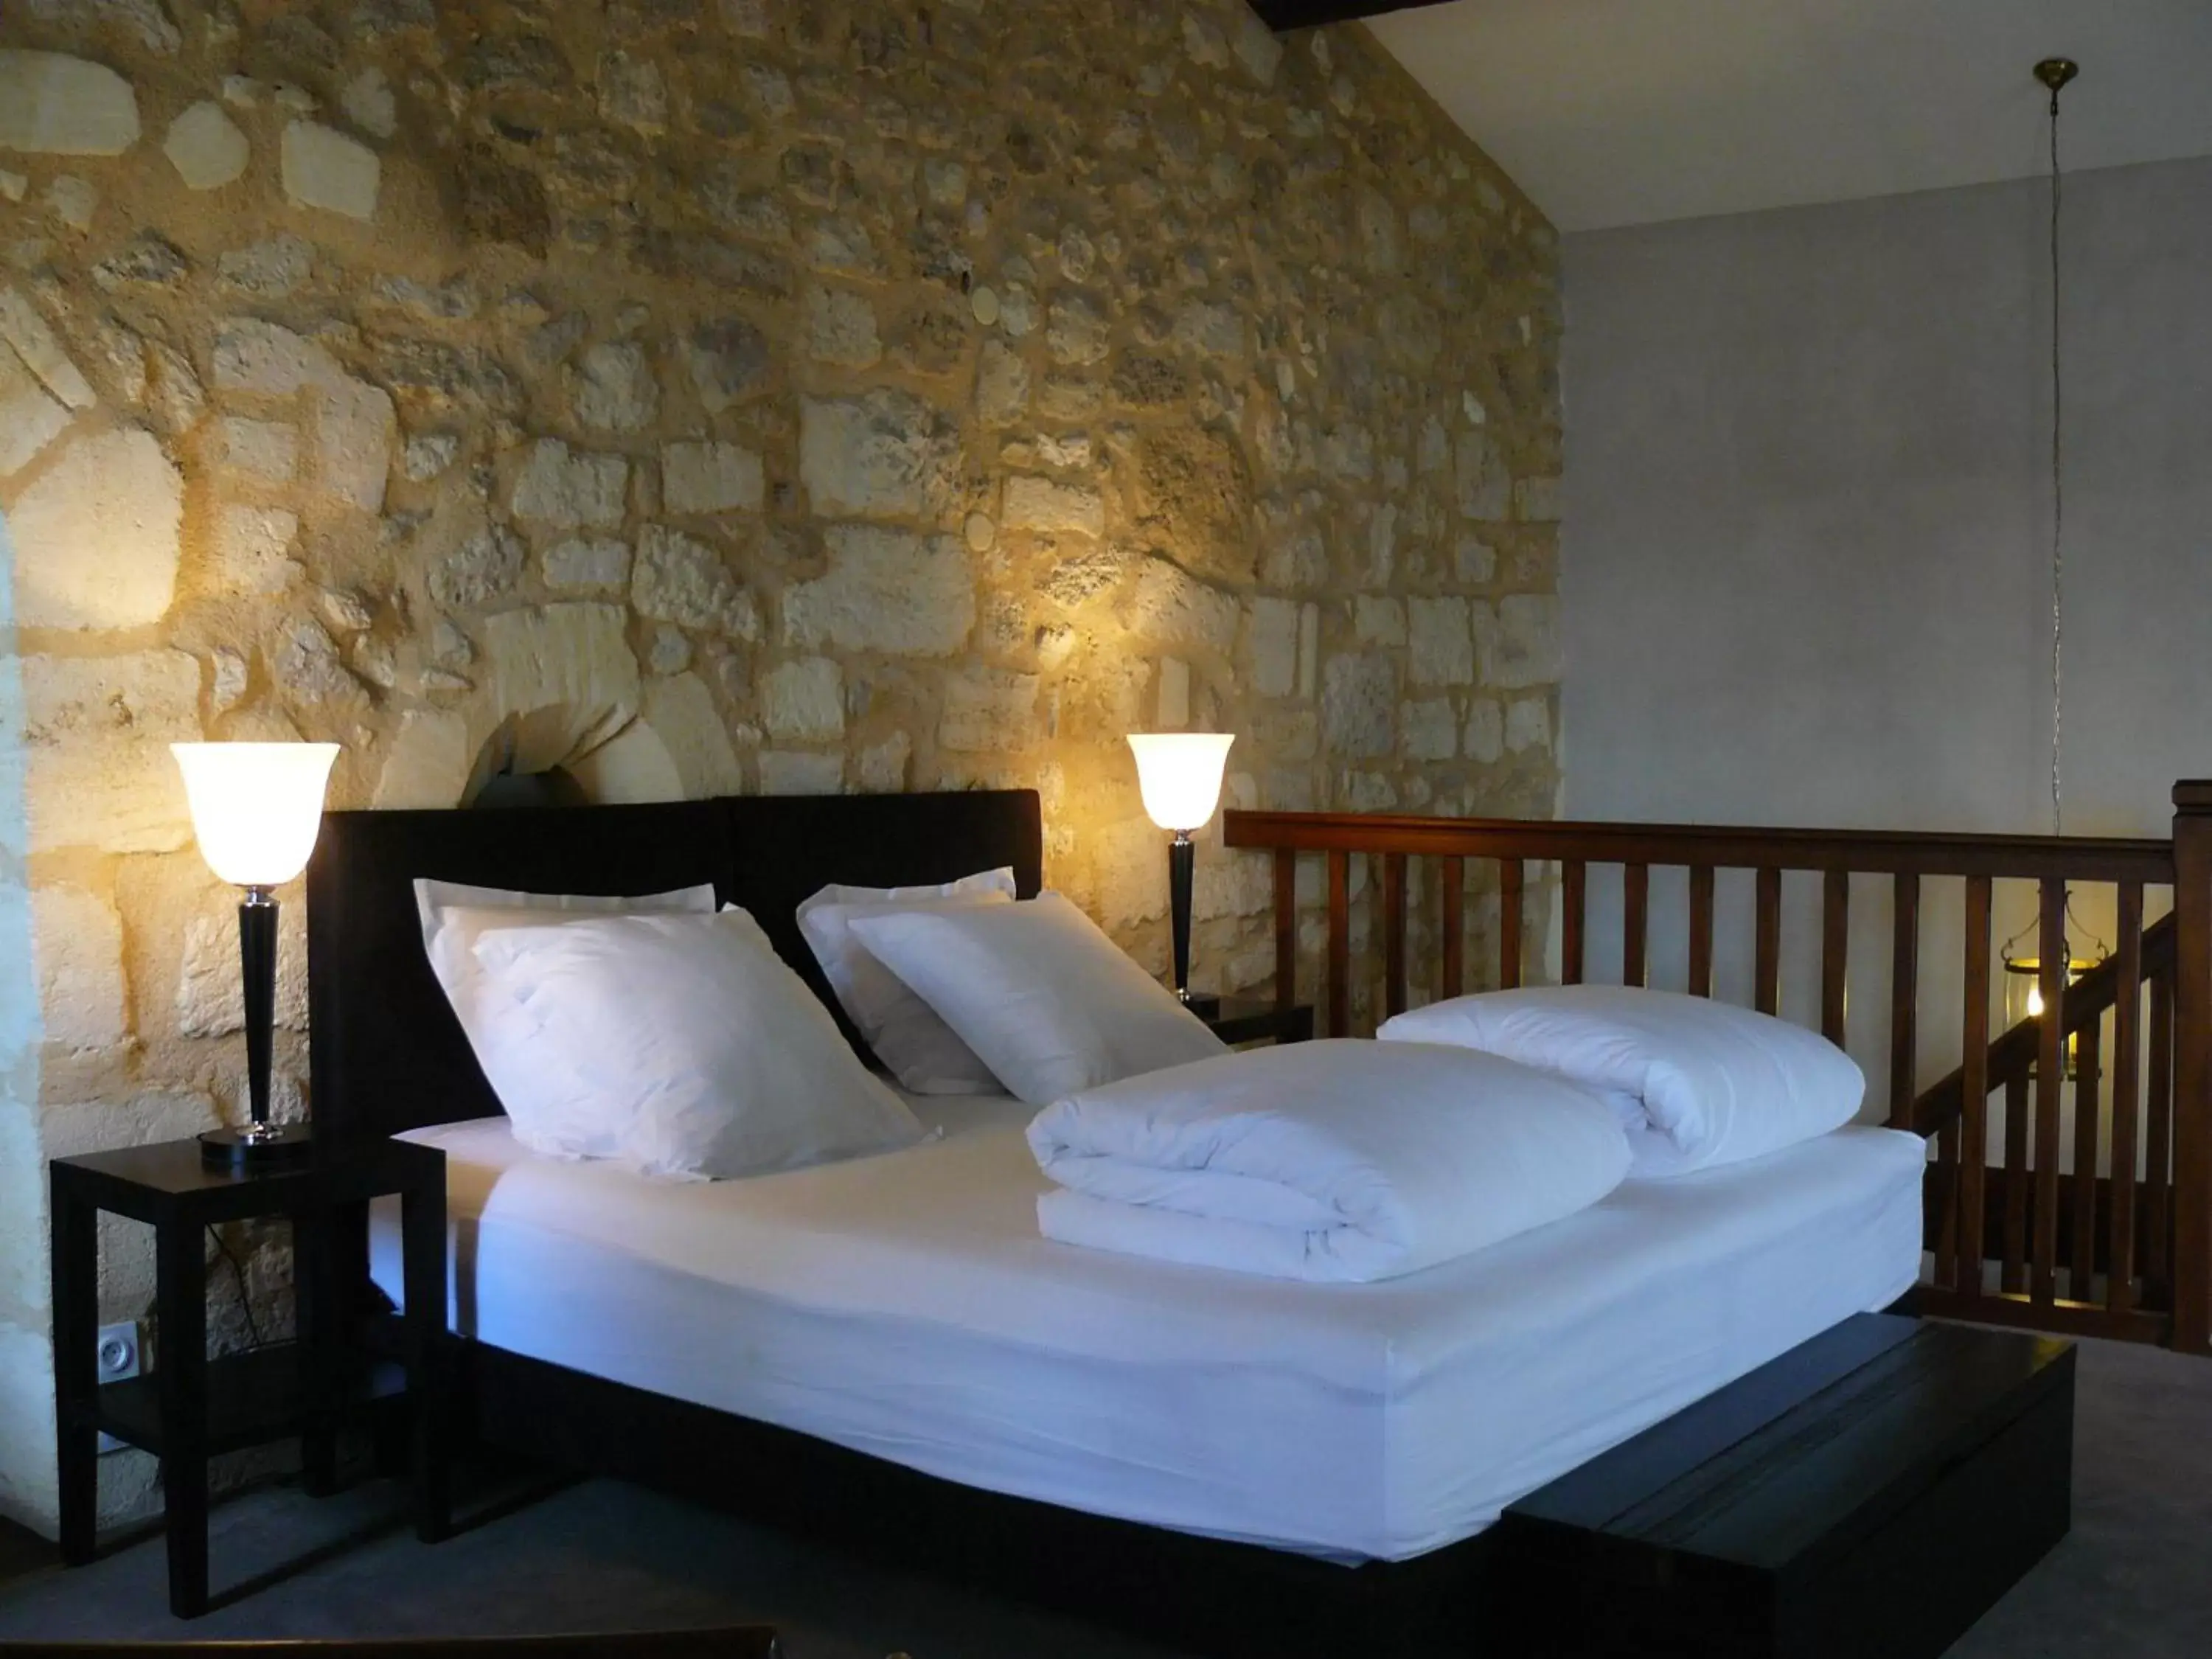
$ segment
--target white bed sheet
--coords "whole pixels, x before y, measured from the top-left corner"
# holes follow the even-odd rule
[[[1021,1135],[1030,1109],[1005,1098],[911,1098],[943,1139],[879,1157],[738,1182],[680,1185],[527,1153],[497,1118],[411,1134],[448,1153],[455,1330],[514,1352],[795,1430],[951,1480],[1112,1516],[1344,1560],[1408,1559],[1481,1531],[1505,1504],[1853,1313],[1887,1305],[1916,1281],[1920,1264],[1923,1142],[1883,1130],[1851,1128],[1759,1160],[1664,1182],[1626,1184],[1592,1210],[1458,1261],[1383,1285],[1283,1283],[1086,1250],[1041,1237],[1034,1206],[1043,1183]],[[397,1212],[379,1210],[373,1247],[378,1280],[398,1291]]]

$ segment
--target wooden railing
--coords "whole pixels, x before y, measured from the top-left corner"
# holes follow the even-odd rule
[[[1620,867],[1622,982],[1648,980],[1653,868],[1678,866],[1687,872],[1684,984],[1693,995],[1714,994],[1716,878],[1724,869],[1754,872],[1750,1002],[1762,1012],[1782,1011],[1784,873],[1808,871],[1820,877],[1817,1025],[1834,1042],[1846,1041],[1853,878],[1888,879],[1892,896],[1887,1073],[1890,1123],[1932,1138],[1925,1310],[1947,1316],[2161,1343],[2212,1355],[2212,782],[2177,784],[2172,840],[1972,836],[1231,811],[1224,819],[1227,846],[1273,852],[1277,1000],[1287,1006],[1298,998],[1300,856],[1325,859],[1324,1027],[1334,1035],[1352,1030],[1352,859],[1375,861],[1382,1013],[1405,1009],[1414,988],[1447,998],[1468,989],[1466,894],[1470,862],[1496,865],[1499,910],[1493,987],[1519,986],[1526,971],[1531,867],[1557,867],[1559,978],[1581,983],[1588,964],[1590,866]],[[1993,1033],[1992,912],[1996,882],[2034,883],[2043,1017]],[[1929,988],[1921,963],[1923,884],[1959,882],[1965,923],[1958,975]],[[2066,913],[2070,894],[2109,886],[2118,938],[2108,961],[2069,984]],[[1923,1014],[1948,1005],[1961,1029],[1960,1066],[1928,1089],[1918,1085]],[[1437,863],[1436,962],[1409,962],[1409,860]],[[1991,1098],[2002,1099],[2002,1162],[1989,1164]],[[2146,892],[2171,891],[2171,914],[2145,927]],[[2108,1054],[2112,1106],[2108,1147],[2101,1101]],[[2069,1171],[2063,1133],[2069,1092],[2074,1119]]]

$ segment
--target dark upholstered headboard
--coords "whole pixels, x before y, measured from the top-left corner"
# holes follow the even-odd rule
[[[721,901],[743,905],[833,1013],[838,1009],[794,923],[797,904],[830,882],[878,886],[945,882],[984,869],[1012,865],[1025,898],[1042,884],[1042,823],[1038,796],[1024,791],[895,796],[743,799],[653,805],[528,810],[334,813],[326,817],[307,874],[312,1111],[319,1133],[342,1138],[380,1137],[409,1128],[497,1115],[500,1108],[427,963],[411,884],[418,877],[529,891],[637,895],[713,881]]]

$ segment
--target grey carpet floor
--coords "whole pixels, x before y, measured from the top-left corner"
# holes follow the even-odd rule
[[[247,1590],[190,1627],[167,1619],[159,1537],[129,1546],[78,1571],[41,1567],[0,1588],[0,1639],[510,1633],[656,1628],[752,1620],[780,1626],[790,1659],[878,1659],[896,1649],[922,1659],[1168,1659],[1155,1650],[1034,1612],[847,1559],[674,1500],[617,1484],[592,1481],[516,1504],[434,1548],[418,1545],[398,1522],[397,1490],[377,1483],[319,1504],[282,1485],[248,1493],[218,1510],[213,1543],[218,1584]],[[1953,1650],[1952,1659],[2195,1659],[2212,1647],[2212,1364],[2141,1348],[2089,1343],[2081,1352],[2075,1526],[2071,1535]]]

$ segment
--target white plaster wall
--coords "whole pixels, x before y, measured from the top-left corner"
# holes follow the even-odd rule
[[[2040,832],[2049,829],[2049,305],[2046,186],[2030,182],[1566,238],[1567,499],[1563,560],[1570,817]],[[2212,160],[2110,170],[2069,179],[2065,191],[2067,830],[2076,834],[2164,834],[2172,781],[2212,771]],[[1854,1048],[1878,1075],[1886,1062],[1887,890],[1863,881],[1854,893]],[[1815,894],[1792,888],[1790,1002],[1801,1015],[1812,1006]],[[1747,985],[1748,884],[1722,890],[1723,987]],[[1655,888],[1654,968],[1657,983],[1681,981],[1680,896],[1666,882]],[[1955,899],[1932,889],[1923,971],[1958,973]],[[1957,1064],[1956,1025],[1937,1020],[1922,1047],[1923,1075]],[[2028,894],[2000,895],[2000,934],[2027,919]],[[1598,923],[1596,967],[1618,959],[1609,914]]]

